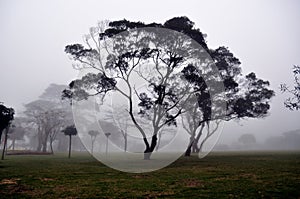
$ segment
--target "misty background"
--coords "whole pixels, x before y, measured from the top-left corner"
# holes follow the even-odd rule
[[[244,74],[254,71],[259,78],[270,81],[272,89],[276,92],[276,96],[272,99],[270,115],[263,119],[254,119],[226,122],[218,143],[217,149],[236,149],[245,148],[239,137],[244,134],[254,135],[256,143],[248,144],[246,149],[265,149],[267,143],[275,149],[286,149],[290,148],[295,149],[300,149],[299,139],[300,127],[299,119],[300,111],[290,111],[284,107],[284,100],[288,95],[282,94],[279,89],[281,82],[293,86],[292,66],[300,63],[299,49],[300,37],[300,29],[298,21],[300,17],[300,2],[295,0],[281,1],[257,1],[202,1],[192,0],[188,2],[184,1],[152,1],[147,3],[138,1],[81,1],[77,0],[63,1],[56,0],[48,1],[29,0],[25,1],[9,0],[0,0],[0,101],[15,109],[17,117],[24,109],[23,105],[37,99],[51,83],[66,85],[79,74],[72,67],[72,63],[64,51],[65,46],[72,43],[82,43],[83,35],[88,33],[90,27],[95,26],[99,20],[112,20],[127,19],[132,21],[155,22],[162,23],[175,16],[186,16],[195,22],[195,26],[208,35],[206,39],[210,47],[227,46],[242,63],[241,67]]]

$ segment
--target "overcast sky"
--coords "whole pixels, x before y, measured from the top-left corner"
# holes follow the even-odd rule
[[[241,61],[244,74],[253,71],[259,77],[270,81],[272,87],[276,92],[276,96],[272,100],[270,116],[261,120],[251,120],[234,123],[226,124],[221,139],[228,142],[233,140],[242,133],[252,133],[260,140],[264,140],[267,136],[280,134],[281,132],[300,128],[300,111],[292,112],[284,108],[283,102],[286,95],[282,95],[278,89],[279,85],[284,82],[292,84],[293,77],[291,71],[293,64],[300,64],[300,29],[299,25],[300,13],[300,1],[294,0],[279,0],[218,1],[214,0],[206,1],[195,0],[185,1],[181,0],[123,1],[107,0],[109,1],[75,0],[66,1],[58,0],[0,0],[0,100],[6,104],[13,107],[18,111],[22,110],[22,104],[27,103],[37,98],[50,83],[67,84],[78,75],[73,69],[71,63],[64,51],[64,47],[68,44],[82,42],[82,36],[88,32],[89,28],[95,25],[98,21],[107,19],[112,20],[126,19],[135,21],[154,22],[162,23],[175,16],[188,16],[202,32],[208,35],[207,39],[209,47],[214,48],[222,45],[227,46]]]

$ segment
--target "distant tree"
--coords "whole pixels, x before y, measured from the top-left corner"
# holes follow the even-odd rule
[[[70,125],[72,126],[68,126],[64,129],[61,131],[67,136],[69,136],[69,149],[68,158],[72,157],[71,156],[71,152],[72,136],[76,136],[77,134],[77,128],[76,130],[75,125]]]
[[[127,140],[128,135],[127,133],[130,126],[132,126],[131,118],[130,117],[127,111],[125,110],[120,106],[113,109],[110,105],[109,110],[103,110],[104,118],[105,121],[110,122],[115,124],[118,129],[117,133],[118,132],[120,132],[124,140],[124,151],[127,151],[128,139]]]
[[[91,130],[87,133],[91,136],[91,152],[93,155],[94,147],[94,143],[96,139],[96,138],[100,133],[100,132],[95,130]]]
[[[299,146],[300,140],[300,129],[296,129],[298,130],[294,130],[282,133],[281,135],[276,136],[272,136],[266,139],[264,144],[264,148],[268,150],[300,150],[300,144]]]
[[[252,134],[244,134],[240,136],[238,140],[239,142],[245,145],[251,145],[256,143],[256,139],[254,135]]]
[[[4,155],[6,148],[8,135],[9,131],[9,127],[11,123],[11,122],[14,118],[14,110],[13,108],[9,108],[5,106],[2,104],[0,104],[0,142],[1,144],[1,139],[3,130],[6,129],[5,134],[4,143],[3,148],[2,155],[1,159],[3,160],[4,159]]]
[[[287,98],[284,103],[285,107],[291,110],[299,110],[300,108],[300,82],[299,78],[300,74],[300,66],[296,65],[295,64],[293,69],[294,79],[294,84],[293,88],[289,88],[286,84],[282,84],[281,83],[280,88],[283,93],[288,93],[292,96],[288,98]]]
[[[25,131],[26,133],[25,128],[22,127],[18,125],[18,126],[13,125],[10,129],[9,132],[8,139],[10,139],[12,141],[10,147],[9,145],[8,149],[11,148],[13,149],[11,150],[15,150],[15,144],[16,140],[22,140],[24,139]]]
[[[50,149],[53,154],[54,150],[53,147],[53,143],[57,138],[58,133],[63,128],[72,123],[72,114],[71,109],[68,103],[63,101],[59,95],[66,86],[54,84],[50,84],[45,90],[38,100],[33,101],[25,105],[25,109],[24,113],[27,117],[27,119],[31,124],[33,129],[36,129],[37,135],[36,135],[38,143],[37,147],[37,151],[41,151],[46,152],[48,143],[49,143]]]
[[[60,107],[58,107],[56,103],[44,100],[37,100],[32,102],[25,105],[26,110],[25,111],[26,116],[30,118],[32,123],[36,128],[37,130],[38,142],[37,151],[41,151],[46,152],[47,150],[47,145],[49,140],[51,152],[53,153],[53,149],[52,144],[55,139],[57,134],[61,129],[63,127],[66,125],[65,123],[67,119],[66,117],[66,113],[64,109]]]
[[[65,85],[61,85],[52,83],[52,84],[49,85],[39,97],[41,99],[45,100],[59,103],[63,103],[63,101],[61,99],[61,92],[69,86]]]

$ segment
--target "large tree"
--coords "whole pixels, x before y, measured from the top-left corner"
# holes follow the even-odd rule
[[[147,24],[140,22],[132,22],[125,20],[101,23],[96,27],[90,29],[90,33],[85,37],[86,41],[85,46],[81,44],[66,45],[65,51],[75,62],[74,67],[78,69],[85,69],[90,68],[94,72],[88,72],[80,78],[71,82],[68,89],[64,90],[63,96],[75,100],[87,99],[92,96],[99,96],[103,101],[108,93],[117,93],[126,99],[126,110],[133,123],[140,133],[145,145],[144,158],[149,159],[156,146],[159,133],[166,127],[177,126],[181,115],[190,110],[187,106],[196,97],[196,103],[192,104],[200,114],[200,121],[196,123],[197,128],[203,124],[220,119],[230,120],[243,114],[248,116],[258,111],[265,112],[270,108],[268,102],[259,102],[255,97],[259,97],[264,90],[266,82],[256,79],[255,73],[247,76],[250,82],[255,81],[261,84],[262,91],[255,91],[258,86],[245,96],[237,97],[246,93],[239,92],[236,77],[240,74],[239,61],[224,46],[211,51],[206,44],[205,37],[200,30],[194,27],[194,23],[186,17],[175,17],[162,24],[153,23]],[[146,130],[145,126],[138,121],[142,117],[150,121],[151,131]],[[222,107],[217,104],[223,104],[226,96],[225,103],[230,114],[224,114]],[[248,106],[249,112],[245,111],[242,113],[240,105],[244,103]],[[224,82],[225,92],[218,86],[220,82]],[[217,70],[212,67],[215,63]],[[258,106],[252,107],[257,102]],[[251,82],[247,86],[252,87]],[[216,88],[211,88],[213,84]],[[271,90],[269,95],[273,95]],[[138,114],[135,109],[139,109]]]
[[[160,130],[165,126],[176,125],[176,120],[182,112],[180,105],[186,101],[196,92],[192,84],[185,80],[180,72],[190,64],[200,64],[199,58],[204,57],[205,52],[202,50],[207,48],[203,35],[198,29],[193,28],[193,23],[187,17],[180,17],[169,20],[164,24],[145,24],[141,22],[131,22],[126,20],[116,21],[108,23],[106,27],[91,28],[90,34],[86,39],[86,47],[80,44],[74,44],[66,46],[65,50],[77,63],[76,68],[91,68],[95,70],[95,73],[88,73],[81,78],[70,83],[70,90],[64,90],[64,96],[72,98],[74,100],[86,99],[90,96],[100,95],[103,99],[107,93],[116,92],[126,98],[128,107],[126,109],[132,121],[142,136],[145,145],[144,158],[149,159],[157,143],[157,136]],[[148,137],[144,127],[139,123],[137,117],[145,117],[151,121],[152,130],[150,133],[150,141],[146,138]],[[139,92],[137,89],[142,83],[146,88]],[[162,29],[158,32],[156,28],[167,28],[176,31],[167,31],[167,29]],[[135,114],[135,106],[139,106],[139,114]],[[196,44],[202,44],[202,49],[195,48]],[[109,40],[112,36],[114,40]]]

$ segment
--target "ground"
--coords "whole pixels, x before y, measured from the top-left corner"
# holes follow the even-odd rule
[[[183,157],[171,165],[158,171],[142,174],[137,174],[125,173],[111,169],[105,166],[97,161],[87,153],[75,153],[71,159],[67,159],[67,154],[45,155],[42,156],[34,155],[27,156],[23,155],[16,155],[6,156],[5,160],[0,162],[0,198],[114,198],[300,198],[300,152],[224,152],[220,153],[213,153],[202,159],[198,159],[196,155],[191,157]]]

